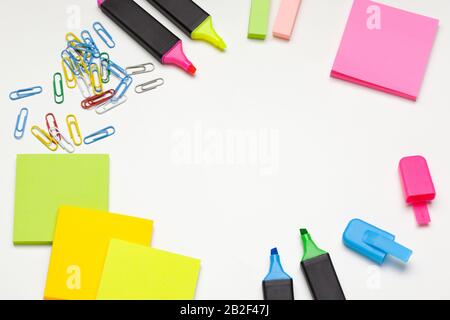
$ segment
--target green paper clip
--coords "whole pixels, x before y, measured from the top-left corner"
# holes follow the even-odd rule
[[[63,78],[61,73],[59,72],[58,72],[54,74],[53,79],[54,99],[55,103],[58,104],[62,104],[64,101],[64,95]]]

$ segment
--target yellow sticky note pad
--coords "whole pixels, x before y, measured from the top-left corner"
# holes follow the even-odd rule
[[[201,264],[200,260],[118,240],[111,240],[97,296],[98,300],[190,300],[194,299]]]
[[[94,210],[71,207],[60,207],[58,214],[57,221],[45,291],[44,298],[54,300],[92,300],[96,298],[99,284],[109,244],[111,239],[119,239],[142,245],[150,246],[153,226],[153,221]]]

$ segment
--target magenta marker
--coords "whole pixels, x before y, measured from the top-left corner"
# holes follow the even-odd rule
[[[436,193],[430,172],[426,160],[421,156],[412,156],[401,159],[399,166],[400,173],[404,194],[405,200],[408,204],[413,206],[417,222],[420,225],[428,225],[431,221],[428,209],[428,203],[435,199]]]
[[[169,64],[176,65],[190,74],[194,75],[196,71],[195,67],[184,54],[182,46],[182,41],[159,22],[146,11],[132,0],[97,0],[98,4],[102,11],[148,51],[163,64]]]

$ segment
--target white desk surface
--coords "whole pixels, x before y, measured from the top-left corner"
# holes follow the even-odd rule
[[[97,21],[102,21],[117,41],[117,48],[110,51],[112,58],[122,65],[132,65],[155,60],[97,9],[95,0],[24,1],[2,0],[0,14],[2,53],[0,128],[0,299],[42,299],[51,247],[14,247],[12,243],[16,154],[48,152],[27,130],[24,140],[16,141],[13,137],[14,122],[21,107],[30,108],[28,130],[32,124],[44,125],[44,114],[52,111],[62,123],[68,113],[75,113],[85,134],[113,124],[117,130],[116,136],[93,145],[80,147],[79,153],[109,153],[111,158],[110,211],[153,219],[155,223],[153,246],[203,259],[196,299],[262,299],[261,281],[268,271],[270,248],[278,246],[285,270],[294,277],[296,299],[311,299],[299,265],[302,252],[297,228],[307,227],[318,244],[330,252],[345,293],[349,299],[415,299],[450,298],[449,248],[450,208],[450,105],[449,75],[450,71],[450,2],[446,0],[383,0],[388,4],[441,19],[440,28],[420,96],[416,103],[330,78],[329,75],[353,0],[304,0],[293,39],[287,42],[269,37],[265,42],[248,40],[246,36],[250,1],[234,0],[196,0],[212,15],[216,28],[229,45],[225,54],[203,43],[190,41],[143,0],[137,0],[184,40],[185,51],[199,70],[195,79],[174,68],[159,65],[153,74],[137,78],[136,83],[162,76],[167,84],[154,92],[142,95],[130,94],[127,105],[103,116],[81,110],[79,91],[66,92],[66,102],[60,106],[53,103],[51,75],[60,68],[59,55],[64,46],[64,35],[69,31],[79,32]],[[407,267],[387,262],[381,269],[343,246],[341,237],[347,223],[357,216],[397,235],[397,240],[415,251]],[[401,156],[423,154],[429,162],[438,195],[431,208],[432,225],[418,229],[411,209],[404,204],[397,169]],[[11,90],[42,84],[46,91],[39,96],[15,102],[7,98]],[[274,21],[279,1],[273,0],[271,26]]]

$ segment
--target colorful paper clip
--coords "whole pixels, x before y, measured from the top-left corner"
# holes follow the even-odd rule
[[[54,100],[56,104],[62,104],[64,101],[64,94],[63,79],[61,73],[58,72],[54,74],[53,79],[53,80]]]
[[[112,99],[113,98],[115,94],[115,90],[111,89],[109,90],[104,92],[100,94],[95,95],[91,97],[87,98],[81,102],[81,107],[86,110],[89,110]]]
[[[53,113],[48,113],[45,117],[47,129],[50,132],[51,129],[54,128],[59,129],[56,119],[56,118]]]
[[[61,57],[65,65],[70,69],[73,74],[77,77],[80,75],[80,71],[78,66],[78,62],[76,60],[67,50],[63,50],[61,53]]]
[[[109,83],[110,79],[111,72],[108,68],[109,64],[109,54],[105,52],[103,52],[100,57],[101,65],[100,71],[103,84],[105,84]]]
[[[132,76],[146,73],[149,73],[155,70],[155,65],[152,63],[145,63],[147,64],[142,64],[134,66],[127,67],[126,70],[127,73]]]
[[[74,74],[70,68],[70,77],[67,69],[68,69],[64,60],[64,58],[61,62],[62,67],[64,75],[64,77],[66,85],[69,89],[73,89],[76,88],[77,84],[75,75]]]
[[[9,98],[14,101],[17,100],[29,97],[42,93],[43,90],[41,86],[37,86],[29,88],[15,91],[14,91],[10,93]]]
[[[97,34],[108,47],[112,49],[113,47],[114,49],[116,45],[111,35],[110,34],[104,27],[100,22],[95,22],[93,25],[93,29],[95,30]]]
[[[73,41],[80,42],[81,44],[82,40],[81,39],[77,37],[74,33],[70,32],[66,34],[65,38],[67,42],[69,42]]]
[[[14,133],[14,137],[18,140],[22,139],[25,133],[26,125],[28,117],[29,111],[27,108],[22,108],[19,113],[16,124]]]
[[[135,92],[139,94],[147,92],[155,89],[163,85],[164,85],[164,81],[162,78],[158,78],[158,79],[153,80],[137,86],[135,89]]]
[[[92,49],[92,53],[95,58],[99,58],[100,56],[100,52],[92,36],[89,31],[85,30],[84,29],[81,33],[81,37],[85,44],[91,47]]]
[[[86,77],[80,74],[80,75],[76,77],[77,82],[77,86],[79,89],[81,93],[84,98],[88,98],[91,97],[91,90],[90,81],[88,81]]]
[[[116,77],[122,80],[127,77],[129,77],[128,73],[121,67],[117,65],[117,64],[110,60],[109,61],[108,70]]]
[[[96,63],[92,63],[89,67],[90,75],[90,80],[92,88],[94,93],[99,94],[103,92],[103,84],[99,67]]]
[[[115,134],[115,128],[111,126],[108,127],[103,129],[84,138],[84,144],[88,145],[104,139],[111,136]]]
[[[130,87],[133,81],[133,80],[131,77],[127,76],[121,81],[115,90],[115,94],[112,98],[112,102],[113,100],[115,102],[120,100],[126,93]]]
[[[62,149],[69,153],[73,153],[75,152],[75,148],[74,147],[68,140],[59,130],[58,128],[51,128],[49,131],[50,136],[55,140]]]
[[[73,142],[75,146],[81,146],[83,142],[83,141],[79,126],[77,119],[75,115],[68,115],[66,118],[66,122],[67,124],[70,137]],[[75,137],[74,129],[75,129],[78,140]]]
[[[31,129],[32,134],[45,146],[51,151],[55,152],[58,148],[58,143],[54,140],[55,139],[48,134],[50,133],[48,133],[39,127],[34,125]]]
[[[106,113],[125,103],[128,99],[126,95],[123,95],[119,100],[115,101],[110,100],[104,103],[99,105],[95,110],[97,114],[101,115]]]

